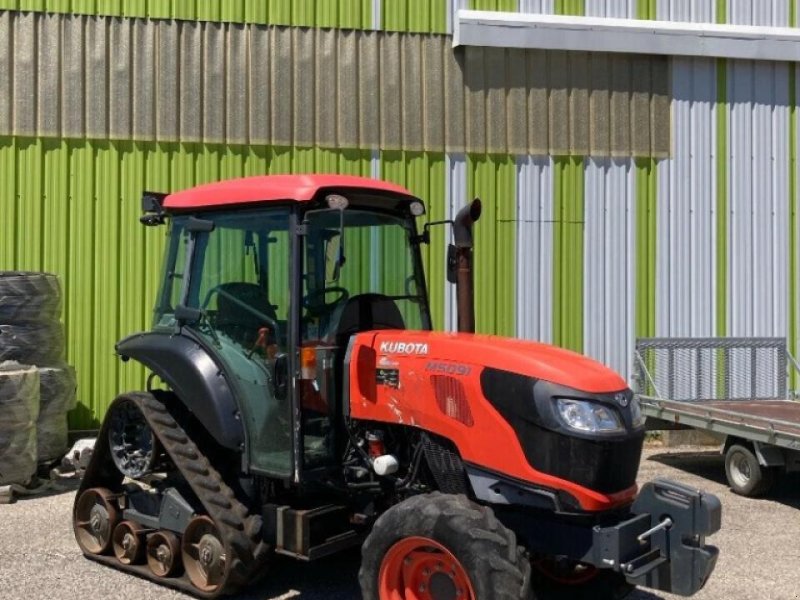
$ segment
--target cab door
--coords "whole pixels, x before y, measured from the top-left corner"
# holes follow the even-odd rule
[[[290,265],[294,242],[290,226],[292,215],[288,206],[264,209],[203,215],[203,220],[214,224],[194,233],[194,249],[189,268],[190,275],[186,305],[199,310],[203,316],[190,328],[200,337],[222,367],[228,381],[235,392],[246,434],[247,463],[251,471],[275,477],[291,478],[294,472],[293,415],[291,391],[286,384],[290,351],[292,343]]]

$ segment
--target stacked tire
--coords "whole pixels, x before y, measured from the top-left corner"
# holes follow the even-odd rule
[[[37,439],[35,457],[31,475],[35,472],[37,463],[45,463],[59,459],[67,449],[68,435],[66,415],[75,405],[75,370],[65,364],[65,344],[64,329],[60,319],[62,304],[61,288],[57,277],[53,274],[33,272],[0,272],[0,361],[12,361],[18,364],[36,367],[39,385],[37,396],[39,404],[35,432]],[[0,464],[4,460],[6,452],[0,447]],[[0,395],[0,411],[5,399]],[[0,485],[3,478],[0,474]]]
[[[0,485],[16,484],[27,484],[36,471],[37,463],[37,435],[36,430],[39,411],[39,374],[37,368],[9,361],[0,364]]]

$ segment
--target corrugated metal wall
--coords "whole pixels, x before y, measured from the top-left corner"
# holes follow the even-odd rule
[[[73,427],[92,427],[116,392],[142,386],[143,370],[115,359],[112,346],[120,336],[147,327],[160,269],[163,232],[137,226],[139,199],[142,189],[171,190],[221,178],[269,172],[347,172],[393,179],[427,200],[430,220],[447,219],[475,195],[485,202],[477,233],[477,329],[552,342],[587,353],[629,376],[634,337],[656,335],[787,335],[798,351],[797,79],[794,65],[704,59],[611,57],[598,54],[452,50],[446,35],[459,8],[710,22],[796,25],[797,0],[389,0],[182,2],[72,0],[70,10],[103,17],[42,14],[64,8],[54,0],[0,0],[0,7],[34,13],[0,12],[0,143],[0,268],[46,269],[61,274],[65,286],[69,360],[78,367],[82,406],[72,419]],[[454,288],[443,281],[448,228],[436,227],[425,255],[435,326],[455,328]]]
[[[0,54],[0,135],[197,142],[212,143],[513,154],[528,153],[665,156],[669,149],[669,112],[666,59],[468,47],[453,51],[448,36],[194,22],[0,12],[0,42],[7,46]]]

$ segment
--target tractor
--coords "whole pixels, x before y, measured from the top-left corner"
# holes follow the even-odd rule
[[[232,593],[267,575],[275,554],[308,562],[361,545],[360,586],[364,600],[616,599],[641,586],[689,596],[704,587],[719,553],[704,540],[720,528],[721,508],[717,497],[667,480],[635,483],[646,429],[639,401],[619,375],[587,357],[542,343],[474,334],[473,227],[482,212],[479,199],[468,204],[450,221],[419,224],[425,204],[399,185],[366,178],[334,175],[272,175],[217,182],[169,194],[143,193],[143,225],[168,229],[162,278],[150,331],[129,336],[115,345],[120,360],[141,362],[150,374],[146,390],[120,394],[110,405],[72,509],[76,541],[87,558],[206,599]],[[434,331],[422,261],[432,226],[451,230],[445,270],[457,298],[457,332]]]

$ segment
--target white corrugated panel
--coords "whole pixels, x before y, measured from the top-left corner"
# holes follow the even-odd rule
[[[658,163],[657,239],[656,260],[656,336],[711,336],[715,333],[716,229],[715,210],[716,198],[716,62],[710,59],[673,59],[673,156]]]
[[[790,196],[789,183],[789,68],[788,64],[756,61],[729,61],[727,76],[729,170],[728,175],[728,289],[727,334],[733,336],[788,336],[789,256],[790,251],[788,230]],[[728,0],[728,18],[730,23],[744,25],[789,26],[789,3],[784,0]],[[734,356],[734,371],[749,368],[749,356]],[[747,395],[750,389],[732,389],[732,395]],[[766,370],[770,365],[762,364],[755,367]]]
[[[626,380],[630,378],[634,339],[635,244],[635,170],[630,160],[589,158],[585,163],[584,326],[584,352],[620,373]]]
[[[552,258],[553,236],[553,163],[550,157],[528,157],[517,157],[516,169],[517,219],[517,337],[545,342],[552,342],[553,306],[553,269]]]
[[[587,2],[585,8],[587,16],[611,18],[626,18],[635,19],[637,14],[636,0],[605,0],[601,1],[591,1]]]
[[[727,15],[729,24],[763,26],[789,26],[790,0],[727,0]]]
[[[712,23],[716,21],[716,13],[715,6],[717,0],[658,0],[656,7],[656,15],[658,20],[691,22]]]
[[[445,159],[446,174],[445,179],[445,211],[444,220],[452,220],[458,211],[465,205],[467,196],[467,181],[466,158],[465,154],[446,154]],[[455,285],[448,282],[445,277],[444,284],[444,331],[457,331],[457,306]],[[444,260],[446,261],[446,246],[452,241],[448,237],[445,242]]]
[[[794,278],[795,283],[800,282],[800,246],[796,250],[795,272],[791,274]],[[800,76],[795,76],[795,98],[800,98]],[[796,323],[795,339],[800,341],[800,318],[797,318]],[[796,359],[800,355],[800,347],[788,348]],[[800,231],[800,210],[798,210],[795,223],[796,231]],[[795,165],[797,181],[800,181],[800,160]],[[800,139],[800,118],[796,123],[796,131],[797,139]],[[796,306],[789,306],[790,310],[800,311],[800,307]],[[795,64],[795,73],[797,73],[797,68]],[[797,383],[794,388],[798,388]]]
[[[524,13],[547,14],[553,14],[555,11],[554,5],[556,0],[519,0],[518,5],[518,11]]]
[[[789,216],[789,111],[788,68],[786,64],[771,64],[738,61],[730,63],[728,71],[729,130],[729,172],[728,333],[732,335],[787,335],[787,314],[789,245],[787,224]]]
[[[716,199],[717,193],[716,170],[716,92],[717,69],[715,60],[703,58],[673,58],[671,62],[672,87],[673,145],[671,156],[657,164],[656,337],[693,337],[714,336],[716,332]],[[713,396],[711,386],[715,380],[715,364],[699,365],[695,356],[685,353],[676,357],[673,367],[686,374],[673,392],[678,397],[688,397],[700,388],[703,394]],[[715,0],[660,0],[657,4],[656,15],[659,20],[712,23],[716,21]],[[662,372],[667,365],[659,365],[655,371]]]
[[[448,33],[453,33],[453,25],[458,10],[469,8],[468,4],[468,0],[448,0],[446,29]]]

